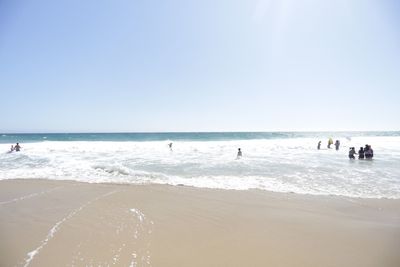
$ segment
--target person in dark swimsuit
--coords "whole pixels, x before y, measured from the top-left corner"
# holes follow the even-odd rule
[[[358,150],[359,159],[364,159],[364,151],[363,147],[360,147],[359,152]]]
[[[336,150],[339,150],[340,145],[340,141],[338,140],[336,140],[335,145]]]
[[[21,148],[22,147],[18,144],[20,143],[16,143],[15,147],[14,145],[14,150],[17,152],[19,152]]]
[[[238,148],[237,159],[240,159],[242,157],[242,153],[241,148]]]
[[[349,158],[351,159],[355,159],[355,156],[353,155],[357,154],[354,147],[351,147],[349,151]]]
[[[373,151],[370,145],[369,144],[367,150],[365,150],[365,158],[368,159],[372,159],[373,157]]]

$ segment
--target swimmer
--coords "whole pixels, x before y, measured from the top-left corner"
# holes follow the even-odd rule
[[[318,144],[317,149],[320,150],[321,145],[321,141],[319,141]]]
[[[168,145],[171,151],[172,151],[172,147],[173,143],[169,143]]]
[[[20,143],[16,143],[15,147],[14,145],[14,150],[17,152],[19,152],[21,148],[22,147],[18,144]]]
[[[238,148],[237,159],[240,159],[242,157],[242,153],[241,148]]]
[[[5,153],[12,153],[15,149],[13,145],[12,144],[10,150]]]
[[[340,145],[340,141],[338,140],[336,140],[335,145],[336,150],[339,150]]]

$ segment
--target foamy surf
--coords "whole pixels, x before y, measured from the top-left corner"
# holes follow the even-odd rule
[[[45,141],[29,143],[22,143],[22,151],[18,153],[0,153],[0,179],[28,178],[40,178],[60,180],[73,180],[92,183],[122,183],[141,184],[145,183],[183,185],[207,188],[232,189],[240,190],[257,189],[281,192],[291,192],[303,194],[332,195],[367,198],[400,198],[400,136],[372,136],[340,137],[341,145],[339,152],[325,147],[327,140],[317,135],[311,137],[307,136],[264,139],[204,140],[122,141]],[[366,144],[371,144],[375,152],[374,160],[349,160],[347,156],[348,148],[353,146],[357,148]],[[243,150],[243,157],[237,161],[236,154],[239,147]],[[0,151],[7,151],[10,144],[0,144]],[[319,140],[323,141],[322,150],[315,149]],[[172,151],[168,146],[168,142],[173,142]]]

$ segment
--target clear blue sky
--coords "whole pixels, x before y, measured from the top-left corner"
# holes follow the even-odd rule
[[[182,131],[345,130],[400,130],[400,1],[392,0],[242,0],[162,1],[140,0],[113,1],[85,0],[0,0],[0,132]]]

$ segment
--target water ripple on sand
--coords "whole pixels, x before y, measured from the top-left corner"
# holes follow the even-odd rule
[[[93,199],[89,201],[83,205],[69,213],[68,215],[56,223],[49,231],[46,237],[37,248],[27,253],[27,258],[26,256],[24,267],[30,266],[29,265],[36,255],[40,254],[39,253],[47,244],[54,236],[60,228],[63,223],[70,219],[79,212],[92,203],[100,199],[108,196],[117,192],[118,191],[112,191],[107,193]]]
[[[63,188],[63,186],[58,186],[60,187],[55,187],[51,189],[35,193],[34,193],[17,198],[16,198],[9,200],[1,202],[0,201],[0,206],[3,205],[12,203],[17,202],[28,199],[40,196],[51,192],[57,190],[61,188]]]

